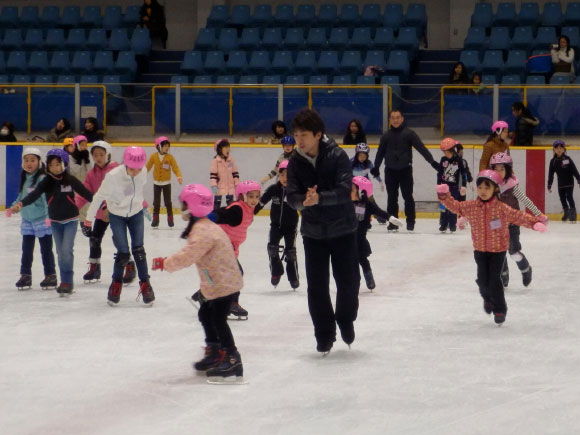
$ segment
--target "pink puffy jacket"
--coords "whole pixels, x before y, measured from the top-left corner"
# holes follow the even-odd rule
[[[239,181],[239,175],[236,163],[230,155],[225,161],[221,156],[217,155],[212,161],[210,167],[210,185],[218,188],[217,195],[235,195],[235,188]]]
[[[243,200],[239,200],[232,203],[225,208],[228,209],[234,206],[239,206],[242,210],[242,222],[236,226],[232,226],[225,224],[220,224],[220,226],[228,236],[234,248],[236,257],[238,257],[240,245],[245,241],[247,234],[247,230],[253,221],[254,213],[254,209],[248,205]]]
[[[104,179],[106,174],[119,165],[116,161],[111,161],[103,168],[101,168],[96,165],[94,165],[92,169],[88,171],[84,180],[83,184],[93,195],[97,192],[102,183]],[[86,199],[79,195],[75,195],[75,204],[79,210],[82,208],[87,201]],[[102,220],[103,210],[101,206],[96,215],[96,219]]]

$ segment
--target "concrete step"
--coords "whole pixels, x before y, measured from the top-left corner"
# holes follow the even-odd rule
[[[168,73],[142,73],[137,76],[136,81],[139,83],[165,84],[170,83],[171,77],[176,74]]]
[[[170,60],[170,61],[165,60],[163,61],[150,61],[148,65],[148,70],[146,71],[150,74],[168,74],[179,75],[180,73],[181,61],[174,61]]]
[[[460,50],[420,50],[418,53],[418,61],[458,61],[460,56]]]
[[[417,73],[412,76],[409,81],[410,84],[431,84],[442,85],[447,83],[449,73]]]
[[[185,51],[171,50],[152,50],[149,57],[150,61],[177,61],[182,62],[184,55]]]
[[[452,69],[456,63],[456,61],[419,61],[417,68],[416,73],[423,73],[427,74],[432,73],[444,73],[449,74]]]

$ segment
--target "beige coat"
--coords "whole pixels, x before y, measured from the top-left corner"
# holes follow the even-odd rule
[[[489,169],[489,163],[492,155],[501,152],[507,152],[509,155],[509,144],[497,137],[485,143],[483,147],[483,152],[480,161],[479,168],[479,172],[485,169]]]

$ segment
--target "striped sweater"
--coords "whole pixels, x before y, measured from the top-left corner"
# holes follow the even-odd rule
[[[526,195],[520,186],[517,177],[514,175],[500,186],[500,200],[516,210],[520,210],[519,204],[520,202],[525,206],[524,210],[529,209],[534,216],[540,216],[542,213],[530,199]]]

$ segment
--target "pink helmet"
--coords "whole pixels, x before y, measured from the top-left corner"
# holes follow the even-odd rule
[[[513,163],[513,161],[510,155],[504,152],[500,152],[492,155],[490,159],[490,165],[502,164],[511,166]]]
[[[214,200],[212,192],[206,186],[199,184],[190,184],[185,186],[184,187],[179,196],[180,201],[186,204],[191,215],[195,217],[205,217],[214,209]]]
[[[123,162],[126,167],[134,169],[141,169],[146,163],[146,154],[145,150],[141,147],[134,146],[130,146],[125,149],[123,157]]]
[[[278,166],[278,170],[286,169],[288,168],[289,160],[283,160]]]
[[[458,144],[457,143],[454,139],[447,137],[449,138],[444,138],[440,143],[440,149],[443,151],[450,150],[456,146]]]
[[[73,140],[74,147],[78,150],[78,144],[82,141],[88,142],[87,138],[83,135],[77,135],[79,136],[75,136]]]
[[[363,176],[357,176],[353,177],[352,181],[358,188],[360,192],[365,192],[368,198],[369,197],[373,194],[373,186],[371,181],[367,178]]]
[[[504,121],[498,121],[494,122],[491,128],[492,132],[493,132],[499,135],[502,131],[503,129],[507,129],[508,128],[508,124]]]
[[[229,148],[230,144],[229,141],[227,139],[223,138],[218,140],[214,143],[214,150],[216,153],[217,154],[221,154],[221,148],[225,146],[228,146]]]
[[[490,169],[487,169],[480,171],[477,177],[477,180],[482,179],[487,179],[489,180],[498,186],[498,187],[503,184],[503,181],[501,177],[496,171]]]
[[[235,193],[237,199],[240,195],[244,195],[251,191],[257,191],[261,192],[261,186],[258,182],[250,180],[246,180],[246,181],[241,182],[236,186]]]
[[[160,147],[163,142],[167,142],[170,146],[170,139],[164,136],[159,136],[155,141],[155,146],[158,151]]]

